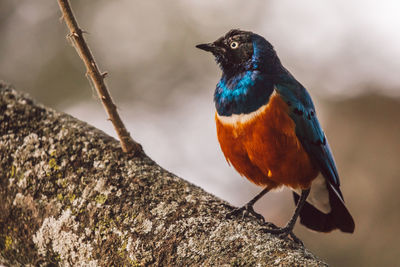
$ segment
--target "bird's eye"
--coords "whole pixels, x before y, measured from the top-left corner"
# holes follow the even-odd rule
[[[235,41],[230,44],[231,49],[235,49],[238,48],[239,45],[238,42]]]

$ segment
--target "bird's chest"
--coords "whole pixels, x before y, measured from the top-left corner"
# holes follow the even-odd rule
[[[283,183],[289,185],[293,176],[298,169],[307,170],[305,176],[309,176],[308,170],[312,169],[312,167],[307,154],[300,143],[295,133],[295,124],[288,114],[288,108],[285,102],[276,94],[272,94],[268,103],[255,111],[248,114],[244,114],[228,116],[221,116],[216,113],[216,122],[218,139],[222,150],[226,158],[235,168],[240,173],[257,184],[263,184],[266,179],[274,180],[278,184]],[[256,168],[260,171],[256,176],[253,169]]]
[[[293,120],[289,117],[287,105],[282,101],[280,97],[273,93],[268,103],[262,106],[253,112],[246,114],[234,114],[230,116],[221,116],[216,113],[216,121],[218,138],[223,151],[228,153],[229,158],[233,158],[232,146],[237,149],[241,148],[242,152],[250,156],[258,150],[262,150],[264,154],[276,154],[286,148],[289,144],[293,144],[297,145],[298,141],[295,132],[295,126]]]

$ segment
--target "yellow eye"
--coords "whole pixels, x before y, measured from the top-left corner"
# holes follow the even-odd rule
[[[230,45],[231,49],[235,49],[239,47],[239,43],[235,41],[233,43],[232,41]]]

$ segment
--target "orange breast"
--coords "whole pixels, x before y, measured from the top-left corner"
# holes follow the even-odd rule
[[[295,133],[295,124],[288,114],[288,106],[275,92],[271,97],[268,104],[251,114],[241,115],[234,115],[230,117],[219,116],[216,112],[216,122],[218,138],[222,150],[228,162],[241,174],[257,185],[275,187],[282,185],[289,186],[293,188],[308,188],[312,180],[317,176],[318,172],[317,168],[313,165],[308,155],[303,148]]]

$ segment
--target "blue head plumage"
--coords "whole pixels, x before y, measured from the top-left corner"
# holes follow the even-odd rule
[[[254,111],[268,102],[269,97],[273,90],[273,81],[274,77],[282,68],[280,62],[272,45],[261,36],[248,31],[232,30],[225,35],[212,43],[199,45],[197,47],[207,51],[212,52],[223,73],[215,91],[214,98],[218,115],[228,116],[235,114],[249,113]]]

